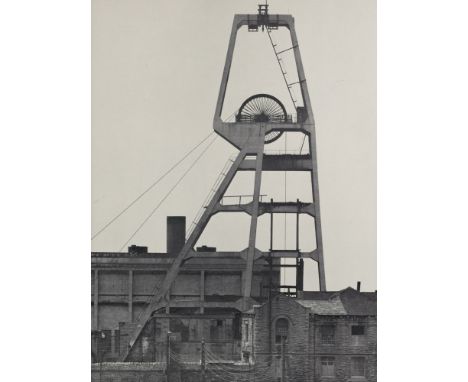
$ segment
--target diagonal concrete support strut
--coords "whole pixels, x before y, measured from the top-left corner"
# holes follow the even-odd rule
[[[247,259],[243,294],[244,298],[249,298],[251,294],[253,271],[253,267],[256,247],[255,249],[256,241],[257,225],[259,210],[260,195],[262,171],[264,145],[265,127],[260,127],[260,135],[256,152],[256,163],[254,187],[253,202],[252,208],[249,238],[249,243]]]
[[[165,305],[164,298],[169,291],[179,272],[184,260],[191,252],[193,247],[199,238],[214,212],[217,205],[230,184],[246,154],[248,146],[246,146],[238,155],[209,203],[200,219],[181,251],[176,257],[170,267],[162,283],[156,292],[151,298],[148,305],[145,310],[137,319],[135,323],[136,328],[129,339],[129,346],[123,353],[119,359],[124,362],[128,357],[131,349],[139,337],[143,329],[145,324],[151,316],[154,311]]]

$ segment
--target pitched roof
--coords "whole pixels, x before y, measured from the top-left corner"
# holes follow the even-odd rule
[[[376,293],[366,294],[361,293],[357,291],[352,288],[347,288],[339,293],[339,297],[349,315],[377,315],[377,306]]]
[[[337,292],[303,292],[301,298],[295,300],[301,305],[310,309],[312,313],[324,315],[377,315],[377,292],[360,292],[350,287],[347,288]]]
[[[305,307],[311,309],[312,313],[324,315],[346,315],[347,311],[339,299],[333,300],[295,300],[300,304]]]

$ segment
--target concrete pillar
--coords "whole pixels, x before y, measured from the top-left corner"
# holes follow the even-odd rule
[[[200,313],[203,314],[204,312],[205,291],[205,272],[206,271],[202,270],[200,272]]]
[[[98,331],[99,327],[99,313],[98,315],[99,305],[98,301],[99,297],[99,292],[98,287],[99,289],[99,284],[98,280],[99,278],[99,274],[97,269],[95,269],[94,272],[94,292],[93,301],[94,313],[93,311],[94,317],[94,325],[93,329]]]
[[[115,348],[115,337],[116,335],[115,330],[111,330],[111,351],[112,353],[116,353],[118,351]]]
[[[132,322],[133,320],[133,271],[131,270],[129,270],[129,274],[128,291],[128,322]]]

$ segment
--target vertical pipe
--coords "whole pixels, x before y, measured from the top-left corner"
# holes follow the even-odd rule
[[[270,251],[274,250],[273,249],[273,213],[273,199],[272,197],[270,201],[271,205],[270,222]]]
[[[296,222],[296,250],[299,254],[299,225],[300,207],[300,201],[298,198],[296,202],[297,204]]]
[[[298,291],[303,291],[304,269],[304,260],[300,256],[299,240],[300,220],[300,201],[301,200],[297,199],[296,225],[296,249],[297,253],[296,266],[296,298]]]
[[[281,382],[285,382],[286,381],[285,364],[285,338],[283,335],[281,338]]]

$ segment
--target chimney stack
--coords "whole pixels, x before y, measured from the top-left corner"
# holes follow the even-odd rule
[[[185,243],[186,217],[184,216],[167,216],[167,254],[176,254],[180,252],[183,247]]]
[[[357,283],[357,291],[360,292],[361,283],[359,280]]]

